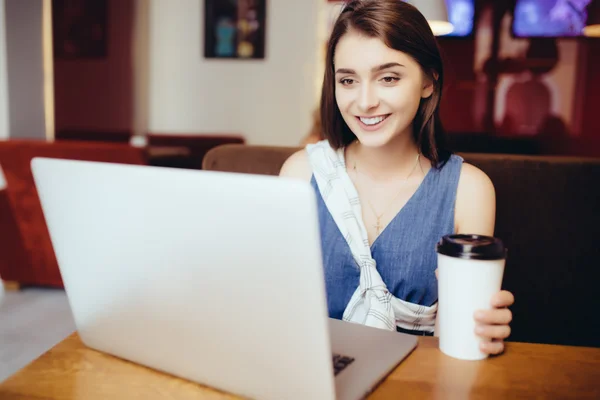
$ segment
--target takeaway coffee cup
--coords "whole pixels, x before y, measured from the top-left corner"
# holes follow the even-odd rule
[[[467,360],[479,360],[488,357],[479,348],[481,342],[485,339],[475,334],[475,328],[474,311],[481,309],[490,309],[492,296],[500,291],[505,266],[506,250],[500,239],[492,237],[477,235],[454,234],[445,236],[440,240],[436,247],[438,255],[438,292],[439,297],[436,334],[439,338],[439,345],[442,352],[452,357]]]

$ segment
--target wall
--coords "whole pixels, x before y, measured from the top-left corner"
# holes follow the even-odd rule
[[[32,138],[45,139],[46,135],[44,103],[44,86],[42,32],[43,2],[39,0],[5,0],[6,57],[7,69],[8,89],[9,137],[14,138]]]
[[[582,106],[582,136],[589,139],[595,139],[595,145],[599,147],[598,152],[600,156],[600,120],[599,116],[600,104],[600,75],[598,72],[600,68],[600,38],[587,41],[584,45],[584,57],[582,58],[585,63],[585,74],[582,79],[582,89],[583,95],[586,100]]]
[[[511,13],[505,14],[501,22],[498,60],[490,58],[493,35],[493,23],[490,11],[491,0],[480,2],[480,13],[474,38],[464,39],[440,38],[446,72],[445,90],[441,110],[442,119],[448,132],[456,140],[465,133],[459,143],[463,144],[470,140],[480,144],[488,151],[492,143],[504,143],[503,151],[534,151],[546,154],[600,156],[600,119],[596,118],[600,104],[600,75],[595,72],[600,64],[600,39],[525,40],[512,38],[510,31]],[[493,101],[492,116],[493,125],[488,124],[488,97],[489,93]],[[489,78],[493,71],[499,75],[496,86]]]
[[[506,14],[501,23],[498,63],[495,67],[487,67],[495,70],[499,73],[497,85],[494,89],[495,105],[493,112],[493,121],[497,132],[510,135],[535,135],[539,128],[538,119],[550,116],[563,122],[569,134],[578,135],[581,127],[575,115],[577,74],[580,42],[572,39],[556,41],[557,57],[549,56],[545,59],[532,59],[525,56],[532,41],[525,39],[515,39],[510,34],[512,15]],[[491,57],[492,35],[491,9],[482,7],[479,17],[474,39],[465,39],[439,38],[445,60],[447,90],[444,97],[442,116],[445,124],[450,132],[485,132],[486,98],[488,94],[487,76],[484,67]],[[547,61],[551,65],[546,73],[531,74],[531,65]],[[544,41],[544,51],[551,41]],[[528,103],[520,106],[520,102]]]
[[[67,129],[78,129],[98,131],[127,131],[133,129],[133,89],[132,40],[135,5],[133,0],[109,0],[107,22],[107,57],[102,59],[62,59],[58,58],[54,60],[55,105],[55,118],[56,130]]]
[[[0,140],[8,138],[9,133],[8,108],[8,89],[6,65],[6,46],[5,23],[5,9],[4,0],[0,0]],[[0,172],[0,183],[2,183],[2,176]]]
[[[548,116],[552,116],[565,125],[565,134],[577,135],[581,128],[574,123],[573,117],[579,44],[578,40],[556,39],[557,59],[548,58],[556,64],[549,72],[542,74],[537,78],[527,71],[520,73],[506,73],[501,75],[497,86],[496,99],[495,121],[498,126],[502,125],[505,120],[511,116],[511,102],[507,94],[511,87],[516,84],[526,89],[518,95],[525,104],[529,100],[538,103],[547,103],[549,107],[544,110],[539,110],[540,117],[544,112]],[[505,59],[509,58],[516,59],[523,58],[531,43],[530,39],[513,39],[510,34],[510,25],[513,17],[507,15],[504,19],[501,33],[500,58]],[[539,132],[535,117],[521,117],[521,123],[510,130],[523,135],[533,135]],[[545,87],[549,92],[549,98],[537,99],[533,93],[534,84],[539,82],[539,87]],[[518,106],[513,106],[512,114],[517,116],[524,112],[537,113],[530,107],[523,103],[523,111],[514,110]]]
[[[149,24],[149,131],[153,133],[202,134],[217,134],[238,133],[244,135],[250,144],[297,145],[310,129],[312,111],[315,106],[315,83],[318,47],[317,28],[320,0],[267,0],[266,55],[265,60],[217,60],[203,58],[203,1],[183,0],[173,1],[151,0]]]
[[[148,0],[134,0],[134,11],[132,37],[132,67],[134,72],[132,85],[133,91],[133,114],[132,119],[133,132],[136,137],[140,137],[148,131],[149,109],[149,70],[148,66],[149,54],[149,16],[150,4]]]

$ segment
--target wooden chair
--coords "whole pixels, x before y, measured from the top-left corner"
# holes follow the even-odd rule
[[[173,156],[165,155],[157,157],[152,156],[149,160],[150,165],[196,169],[201,169],[205,154],[213,148],[221,145],[230,144],[245,144],[245,139],[241,136],[233,134],[227,135],[210,135],[188,134],[167,134],[151,133],[147,135],[147,151],[152,155],[158,150],[166,150],[170,149],[177,150]],[[168,154],[168,151],[164,153]]]

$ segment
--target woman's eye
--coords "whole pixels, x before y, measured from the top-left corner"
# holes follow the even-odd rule
[[[387,76],[389,77],[383,77],[382,80],[386,83],[394,83],[400,80],[399,79],[398,77]]]
[[[354,81],[354,80],[350,78],[344,78],[340,80],[340,83],[345,86],[350,85],[355,82]]]

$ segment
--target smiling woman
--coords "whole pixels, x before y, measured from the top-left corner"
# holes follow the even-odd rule
[[[358,7],[352,17],[349,12],[352,2],[345,9],[332,30],[325,63],[333,68],[326,68],[321,99],[321,117],[325,136],[335,149],[347,146],[357,138],[361,143],[377,145],[379,141],[389,139],[390,132],[412,135],[424,156],[430,158],[434,164],[450,157],[443,142],[443,132],[438,115],[438,108],[443,86],[443,67],[437,43],[425,18],[413,7],[405,5],[390,7],[389,2],[363,4]],[[386,128],[379,136],[360,137],[361,129],[355,129],[361,117],[382,117],[381,115],[372,115],[375,109],[391,111],[384,117]],[[366,139],[368,143],[362,143],[361,139]],[[372,15],[365,15],[371,9]],[[325,118],[325,114],[334,118]]]
[[[334,61],[335,69],[335,94],[338,108],[346,124],[364,146],[380,146],[398,134],[411,136],[413,119],[417,112],[422,99],[427,99],[432,95],[434,88],[433,80],[429,78],[423,73],[418,62],[408,55],[389,48],[380,39],[365,36],[355,31],[351,31],[339,40]],[[353,51],[365,55],[359,59],[353,56]],[[355,65],[353,69],[343,67],[350,64]],[[381,115],[372,115],[376,112],[386,112]]]
[[[436,276],[437,262],[435,245],[443,236],[454,233],[493,235],[495,219],[495,195],[492,183],[484,173],[447,150],[438,111],[443,87],[443,67],[438,45],[427,21],[417,9],[405,2],[394,0],[351,0],[344,7],[333,27],[328,45],[320,108],[321,128],[324,139],[291,156],[282,167],[280,176],[310,181],[317,195],[324,270],[330,317],[375,327],[428,336],[435,331],[438,297]],[[478,334],[491,340],[482,345],[483,352],[498,353],[503,350],[503,339],[509,335],[511,314],[506,308],[514,300],[509,292],[499,292],[476,320]]]

